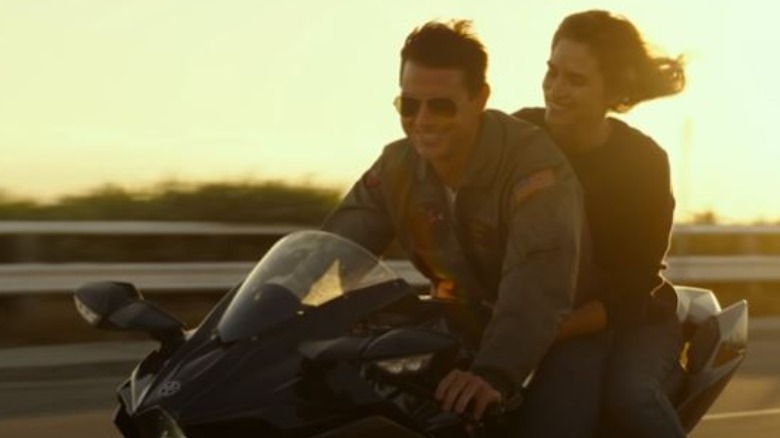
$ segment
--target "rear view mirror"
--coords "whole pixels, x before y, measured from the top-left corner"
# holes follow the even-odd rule
[[[130,283],[105,281],[84,284],[75,290],[74,299],[77,310],[87,322],[98,328],[111,329],[108,321],[108,317],[117,310],[123,307],[133,301],[142,299],[141,295],[134,285]]]
[[[169,313],[150,302],[145,300],[135,286],[130,283],[106,281],[85,284],[76,289],[74,296],[75,306],[83,318],[92,325],[100,329],[117,330],[135,330],[146,331],[155,338],[163,341],[180,339],[183,334],[184,324]]]

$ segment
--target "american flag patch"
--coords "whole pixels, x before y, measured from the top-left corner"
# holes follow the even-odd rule
[[[556,179],[554,171],[548,168],[536,172],[527,177],[516,184],[513,191],[512,198],[514,202],[523,202],[542,189],[553,185]]]

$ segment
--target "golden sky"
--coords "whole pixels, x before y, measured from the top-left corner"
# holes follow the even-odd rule
[[[680,220],[709,209],[728,220],[780,219],[780,170],[780,131],[775,126],[780,93],[773,64],[780,37],[776,23],[780,7],[766,0],[615,0],[611,1],[539,0],[430,0],[426,1],[344,0],[277,1],[239,0],[1,0],[0,11],[0,191],[47,198],[109,183],[143,187],[166,179],[189,180],[288,179],[346,188],[375,158],[384,144],[402,135],[391,101],[397,93],[398,52],[408,31],[431,18],[471,18],[490,55],[489,78],[494,92],[488,106],[508,111],[542,103],[540,87],[551,35],[560,20],[569,13],[596,7],[622,13],[636,23],[648,41],[671,55],[686,54],[690,87],[680,96],[641,105],[624,118],[656,139],[670,155]]]

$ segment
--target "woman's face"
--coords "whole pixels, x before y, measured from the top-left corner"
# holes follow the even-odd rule
[[[562,127],[600,122],[606,115],[609,105],[603,76],[596,58],[586,44],[563,38],[554,46],[548,61],[548,68],[543,81],[543,88],[546,107],[545,119],[547,124],[552,127]]]

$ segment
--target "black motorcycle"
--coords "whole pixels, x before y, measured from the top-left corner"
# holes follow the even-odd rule
[[[103,282],[86,284],[75,291],[75,306],[85,319],[97,328],[146,331],[162,344],[141,361],[118,390],[119,405],[114,422],[126,438],[217,437],[418,437],[501,436],[506,411],[515,408],[514,401],[492,410],[486,421],[477,423],[466,416],[442,412],[432,394],[437,383],[453,367],[468,366],[477,337],[469,335],[469,329],[480,325],[489,314],[476,314],[458,302],[432,299],[421,295],[371,253],[346,239],[320,231],[303,231],[287,235],[270,250],[238,287],[229,292],[194,330],[186,330],[180,321],[145,299],[131,283]],[[725,386],[744,357],[747,339],[747,309],[744,300],[722,311],[711,291],[678,287],[678,314],[688,330],[688,340],[675,381],[670,383],[670,394],[687,429],[693,428]]]

